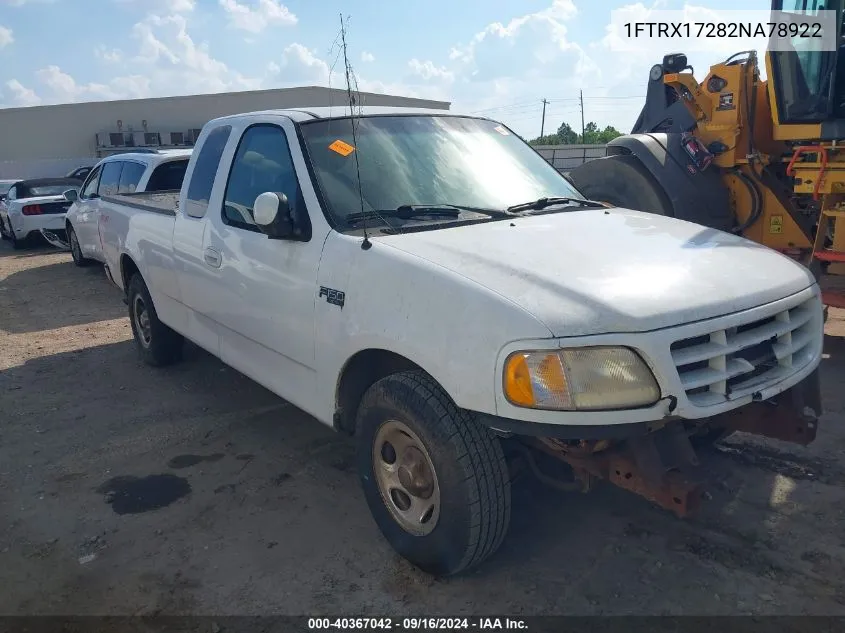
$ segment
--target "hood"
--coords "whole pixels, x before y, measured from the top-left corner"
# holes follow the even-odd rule
[[[378,241],[449,269],[520,305],[545,324],[556,337],[653,330],[728,314],[772,302],[808,288],[816,281],[807,269],[780,253],[740,237],[684,221],[637,211],[616,208],[576,210],[423,232],[380,237]]]

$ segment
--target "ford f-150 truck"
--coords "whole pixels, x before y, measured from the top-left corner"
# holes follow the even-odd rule
[[[138,352],[152,366],[177,362],[186,338],[336,430],[353,435],[358,443],[360,481],[376,523],[393,547],[416,566],[438,575],[454,574],[480,563],[500,546],[509,525],[511,473],[521,468],[564,486],[586,490],[598,479],[605,479],[683,515],[694,511],[702,492],[694,446],[738,430],[803,443],[813,440],[821,411],[817,370],[822,352],[822,306],[812,273],[787,257],[737,236],[680,220],[589,201],[507,126],[486,119],[432,111],[364,108],[359,112],[317,108],[251,113],[212,120],[201,131],[180,192],[102,196],[100,228],[108,276],[123,290]],[[550,478],[550,456],[569,464],[569,475]]]

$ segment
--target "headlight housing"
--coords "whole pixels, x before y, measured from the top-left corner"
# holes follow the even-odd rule
[[[503,386],[506,399],[515,406],[539,409],[564,410],[614,410],[647,406],[660,400],[660,389],[652,372],[636,352],[625,347],[595,346],[567,349],[535,351],[521,351],[510,354],[504,364]]]

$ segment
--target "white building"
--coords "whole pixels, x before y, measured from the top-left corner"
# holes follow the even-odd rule
[[[0,109],[0,179],[62,176],[79,166],[93,165],[98,158],[115,152],[140,147],[156,148],[191,147],[202,126],[215,117],[257,110],[329,106],[348,107],[347,92],[343,89],[309,86],[294,88],[129,100],[106,101]],[[360,105],[429,108],[448,110],[451,103],[373,93],[359,93]]]

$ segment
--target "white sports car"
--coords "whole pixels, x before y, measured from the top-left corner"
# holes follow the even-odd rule
[[[78,191],[82,183],[78,179],[62,178],[42,178],[18,181],[9,189],[6,199],[0,203],[0,235],[5,239],[10,239],[15,249],[23,248],[31,238],[41,234],[43,230],[65,234],[65,215],[71,203],[63,194],[69,190]]]

